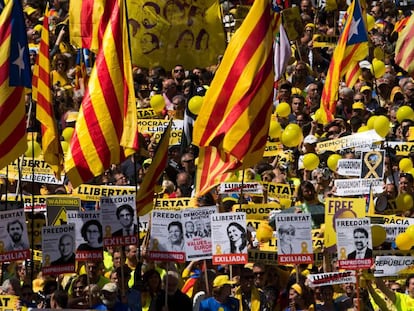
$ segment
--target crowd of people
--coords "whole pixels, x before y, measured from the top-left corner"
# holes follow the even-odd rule
[[[374,280],[365,273],[361,273],[359,287],[351,283],[310,288],[305,277],[310,273],[338,271],[335,258],[328,254],[320,265],[304,265],[294,266],[270,265],[254,262],[244,265],[212,265],[210,260],[183,264],[149,261],[137,244],[124,247],[104,249],[104,262],[77,263],[77,274],[63,275],[56,277],[44,276],[35,269],[33,260],[3,264],[1,294],[19,296],[17,308],[31,308],[164,311],[211,310],[273,311],[316,310],[414,310],[414,277],[410,276],[405,280]],[[293,4],[299,8],[301,23],[299,38],[291,42],[293,54],[282,79],[275,83],[274,109],[281,103],[288,103],[291,111],[288,116],[275,115],[283,129],[290,123],[300,125],[304,138],[300,145],[293,148],[283,147],[283,152],[276,156],[259,159],[256,166],[246,170],[245,179],[296,185],[292,212],[311,212],[314,229],[324,225],[324,201],[335,194],[334,179],[339,178],[337,172],[328,167],[328,159],[334,152],[326,152],[318,155],[320,163],[315,170],[307,170],[303,164],[303,155],[316,152],[316,143],[355,134],[367,128],[371,116],[387,116],[392,125],[386,137],[387,141],[409,142],[411,136],[410,127],[414,125],[414,116],[401,119],[397,113],[400,107],[414,107],[414,82],[409,75],[395,64],[394,55],[398,35],[409,17],[411,8],[398,5],[391,0],[367,1],[369,56],[358,64],[361,71],[357,83],[351,88],[341,84],[336,105],[335,119],[330,122],[323,122],[317,116],[327,72],[334,47],[314,47],[314,35],[339,36],[338,11],[346,11],[346,1],[340,1],[336,10],[331,11],[318,7],[312,0],[303,0]],[[133,66],[134,83],[138,109],[151,108],[151,95],[162,94],[166,106],[155,118],[190,121],[197,117],[188,108],[188,102],[195,95],[204,96],[222,59],[219,55],[218,62],[207,68],[185,68],[182,61],[172,68],[155,67],[149,68]],[[50,9],[50,24],[52,69],[51,73],[54,111],[60,134],[66,128],[74,126],[87,83],[76,62],[77,50],[71,45],[66,21],[69,9],[69,0],[53,0]],[[186,143],[170,146],[168,152],[168,164],[164,172],[161,196],[165,198],[193,197],[198,149],[191,142],[191,135],[186,135]],[[141,185],[158,145],[156,139],[149,134],[141,135],[141,153],[113,166],[89,183],[100,185]],[[401,171],[399,161],[404,157],[387,147],[384,161],[384,192],[378,195],[392,201],[402,194],[414,194],[413,174]],[[42,16],[45,8],[44,1],[26,0],[24,6],[31,65],[35,64],[40,38]],[[220,196],[213,190],[208,194],[196,199],[199,206],[218,205],[220,212],[230,212],[235,203],[264,203],[263,198],[245,195],[241,197]],[[234,253],[256,247],[255,239],[235,222],[226,229],[230,240],[240,235],[246,236],[232,246]],[[48,184],[22,184],[23,191],[28,194],[69,194],[72,190],[68,180],[64,187]],[[240,1],[226,1],[221,5],[226,16],[223,22],[239,18]],[[279,227],[279,236],[282,243],[295,234],[295,227]],[[40,126],[32,109],[28,131],[40,133]],[[2,193],[16,191],[16,182],[8,181],[1,184]],[[352,159],[360,156],[355,150],[346,149],[339,153],[344,158]],[[414,213],[414,206],[397,211],[399,215],[409,217]],[[379,76],[373,58],[383,61],[385,71]],[[64,254],[65,245],[75,242],[64,235],[60,243]],[[10,224],[11,237],[19,232],[19,224]],[[185,230],[199,236],[208,235],[195,228],[189,229]],[[102,248],[102,239],[95,238],[96,248]],[[86,242],[90,240],[85,226],[82,234]],[[281,245],[282,251],[290,252],[287,245]],[[413,153],[404,156],[414,161]],[[32,100],[28,94],[27,108]],[[99,223],[90,226],[98,229]]]

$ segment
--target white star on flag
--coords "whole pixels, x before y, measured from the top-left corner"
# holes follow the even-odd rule
[[[357,20],[353,19],[352,22],[349,33],[348,40],[349,42],[353,36],[353,35],[357,35],[358,37],[358,27],[361,20],[361,18],[360,18]]]
[[[19,78],[20,80],[21,71],[25,69],[25,66],[23,58],[24,54],[25,47],[23,46],[22,48],[20,45],[20,41],[18,44],[19,51],[19,55],[17,59],[13,62],[13,64],[18,66],[19,68]]]

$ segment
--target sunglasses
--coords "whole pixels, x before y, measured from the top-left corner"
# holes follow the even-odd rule
[[[184,72],[184,70],[182,69],[174,69],[174,73]]]

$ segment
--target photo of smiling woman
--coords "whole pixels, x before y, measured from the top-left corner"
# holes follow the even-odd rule
[[[243,226],[236,222],[232,222],[228,225],[227,229],[227,233],[230,243],[230,253],[246,253],[247,251],[247,245],[246,230]]]

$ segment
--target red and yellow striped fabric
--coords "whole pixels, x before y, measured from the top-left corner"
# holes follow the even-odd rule
[[[131,60],[129,51],[124,4],[124,0],[109,0],[105,2],[111,13],[110,19],[89,80],[88,87],[83,100],[70,146],[70,150],[65,162],[65,169],[70,180],[74,187],[89,180],[93,177],[102,174],[110,165],[119,163],[123,160],[125,155],[121,147],[132,153],[138,149],[137,116],[133,84]]]
[[[0,168],[3,168],[20,156],[27,149],[26,128],[26,117],[24,95],[24,87],[31,87],[31,77],[26,33],[22,8],[19,0],[9,0],[0,13],[0,121]]]
[[[272,31],[273,13],[270,7],[270,2],[266,0],[256,0],[243,23],[232,38],[224,54],[222,61],[206,94],[200,111],[194,126],[193,142],[200,147],[215,147],[231,156],[238,162],[238,167],[248,167],[253,165],[262,158],[267,138],[272,106],[274,73],[273,68],[273,51],[272,47],[274,36]],[[206,166],[201,163],[201,168]],[[198,187],[203,188],[203,183]]]
[[[89,49],[95,52],[99,49],[107,25],[111,14],[110,7],[112,0],[82,0],[80,1],[71,1],[69,9],[69,28],[71,40],[71,43],[77,47],[81,47]]]
[[[326,112],[328,121],[332,119],[335,113],[340,80],[344,76],[349,72],[348,76],[348,80],[350,84],[356,81],[356,72],[359,61],[364,59],[368,54],[368,39],[365,21],[364,20],[361,7],[358,0],[354,0],[348,10],[348,17],[346,20],[343,31],[340,37],[332,57],[326,78],[321,99],[321,105]]]
[[[411,75],[413,75],[414,71],[414,17],[412,14],[406,25],[400,33],[396,45],[395,56],[395,60],[396,64],[406,71]]]
[[[159,142],[156,150],[155,155],[147,171],[139,188],[136,199],[137,215],[142,216],[148,213],[152,210],[153,206],[154,194],[154,188],[161,177],[167,164],[168,156],[168,150],[171,131],[172,125],[172,121],[170,121]]]
[[[57,127],[54,117],[50,80],[49,36],[48,10],[46,12],[43,21],[43,25],[41,35],[41,40],[39,44],[39,53],[33,78],[33,93],[36,94],[34,99],[37,101],[36,117],[41,124],[42,136],[42,149],[44,158],[59,179],[63,163],[63,154],[58,134]]]
[[[232,175],[231,171],[238,169],[240,163],[236,159],[232,159],[230,155],[223,152],[219,152],[217,148],[213,147],[201,147],[199,150],[199,154],[197,167],[196,178],[196,189],[195,191],[197,196],[201,196],[207,193],[215,186],[229,179]]]

